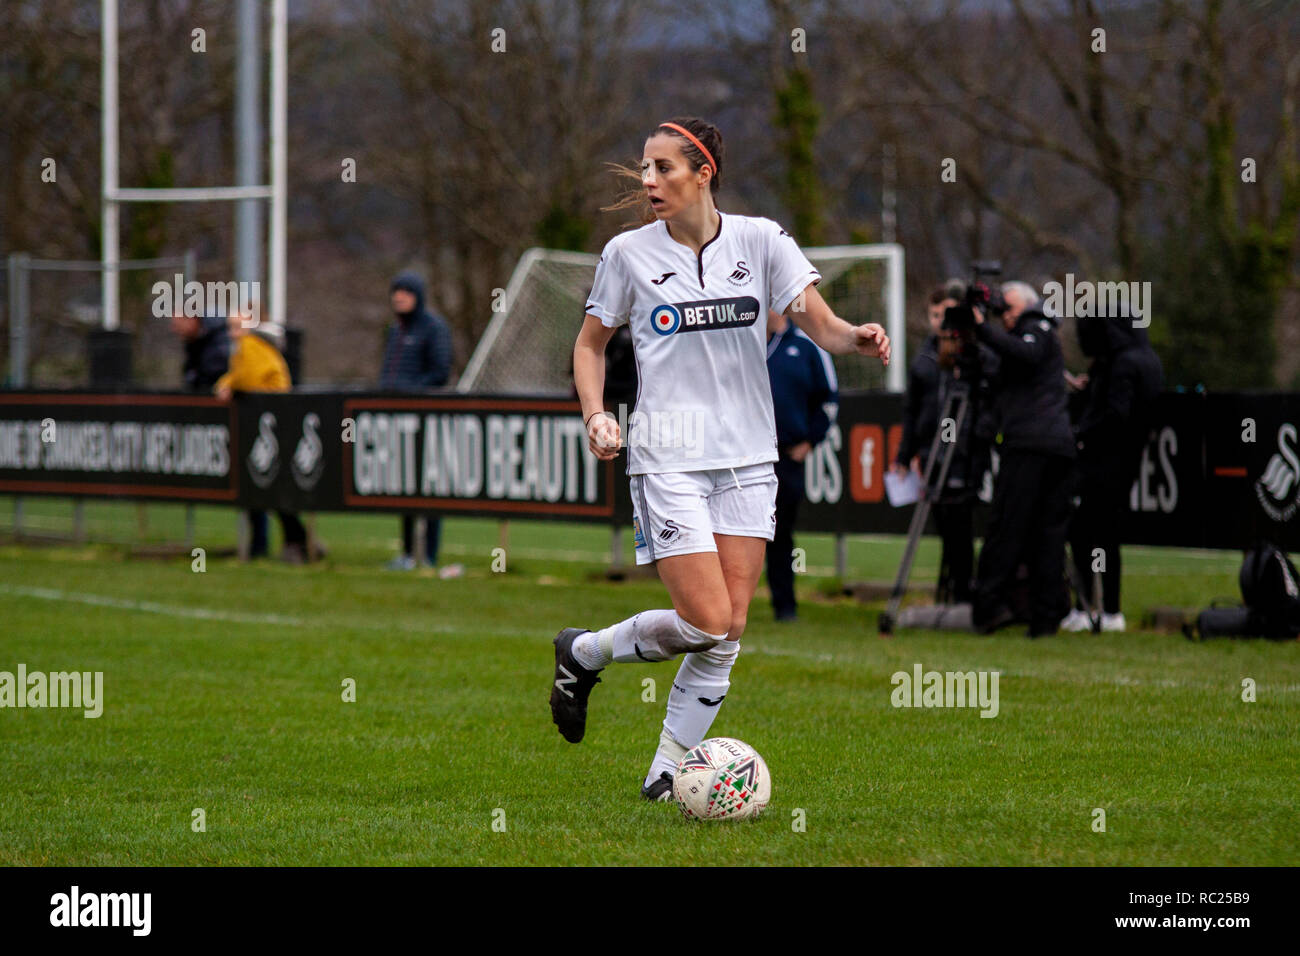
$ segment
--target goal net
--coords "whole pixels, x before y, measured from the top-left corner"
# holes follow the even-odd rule
[[[533,248],[522,255],[502,298],[501,304],[475,350],[457,386],[460,391],[505,394],[572,394],[572,352],[598,259],[598,255]],[[886,327],[894,350],[889,369],[857,356],[835,356],[834,362],[841,390],[870,389],[903,390],[905,383],[904,280],[902,247],[894,243],[802,249],[823,277],[817,288],[836,314],[854,324],[876,322]]]

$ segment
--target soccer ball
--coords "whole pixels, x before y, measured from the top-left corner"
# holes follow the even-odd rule
[[[771,779],[765,760],[751,747],[738,739],[718,737],[704,740],[701,744],[687,752],[680,762],[673,783],[673,793],[684,816],[689,819],[708,820],[731,820],[757,817],[769,803],[771,794]]]

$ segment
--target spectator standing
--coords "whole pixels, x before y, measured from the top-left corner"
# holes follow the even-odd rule
[[[230,355],[230,342],[227,331],[227,318],[223,316],[203,317],[187,316],[178,312],[171,317],[171,329],[182,342],[185,356],[182,373],[185,386],[191,392],[210,393],[219,378],[227,371]]]
[[[283,328],[263,317],[256,321],[248,314],[235,311],[228,317],[227,332],[232,345],[228,370],[216,381],[213,391],[219,399],[229,400],[234,392],[288,392],[292,385],[287,365],[279,349],[284,337]],[[296,514],[279,511],[284,540],[281,557],[286,563],[303,564],[309,559],[306,530]],[[268,551],[268,531],[265,510],[249,510],[252,538],[251,557],[265,556]]]
[[[774,615],[777,621],[797,620],[797,612],[792,555],[794,545],[793,532],[799,506],[805,495],[805,461],[812,448],[823,440],[835,414],[838,402],[837,379],[830,356],[782,314],[768,310],[767,364],[775,414],[778,460],[773,467],[778,480],[774,538],[766,545],[766,568]]]
[[[445,319],[426,310],[424,283],[413,273],[405,272],[396,276],[390,285],[390,301],[396,320],[389,330],[385,346],[380,378],[380,388],[387,391],[417,391],[445,386],[449,379],[453,361],[453,349],[450,331]],[[416,567],[415,548],[416,514],[402,515],[402,553],[386,566],[391,570],[412,570]],[[425,556],[430,567],[437,568],[441,527],[440,517],[435,514],[424,516]],[[465,571],[462,565],[454,564],[441,569],[440,577],[458,577]]]
[[[1101,626],[1103,631],[1124,631],[1126,624],[1120,605],[1121,561],[1119,546],[1121,524],[1128,507],[1127,498],[1138,471],[1151,420],[1151,409],[1163,383],[1162,363],[1151,347],[1144,328],[1135,326],[1125,310],[1119,316],[1079,318],[1077,328],[1081,350],[1093,360],[1086,374],[1069,382],[1081,390],[1081,411],[1074,429],[1078,451],[1077,468],[1078,505],[1071,518],[1068,535],[1079,582],[1090,601],[1093,593],[1093,550],[1100,548],[1103,556]],[[1067,631],[1088,630],[1092,625],[1079,600],[1060,626]]]

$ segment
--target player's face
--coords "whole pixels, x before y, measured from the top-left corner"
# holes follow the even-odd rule
[[[682,139],[664,133],[650,137],[646,142],[641,167],[642,180],[657,217],[662,220],[671,219],[684,209],[699,201],[702,193],[700,182],[702,171],[692,171],[681,149]]]

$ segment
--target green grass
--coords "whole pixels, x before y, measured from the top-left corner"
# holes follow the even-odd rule
[[[878,607],[816,597],[817,581],[803,578],[800,623],[777,626],[761,588],[715,734],[738,736],[760,748],[775,775],[773,803],[763,818],[751,824],[687,824],[672,806],[643,804],[636,792],[654,746],[675,664],[611,667],[595,691],[586,741],[569,746],[554,731],[547,706],[552,634],[563,624],[602,625],[667,601],[656,580],[607,583],[598,576],[610,546],[607,529],[564,524],[512,522],[505,575],[489,571],[497,523],[459,518],[444,522],[444,551],[469,569],[460,581],[382,571],[397,539],[394,517],[320,517],[332,555],[323,567],[298,568],[209,557],[205,574],[192,573],[189,559],[131,560],[118,545],[0,546],[0,670],[103,670],[106,700],[99,720],[71,710],[0,709],[0,864],[949,864],[1202,865],[1300,863],[1295,781],[1300,775],[1300,645],[1253,641],[1191,643],[1181,637],[1138,632],[1029,641],[1017,632],[990,638],[934,633],[874,634]],[[1126,550],[1124,609],[1132,626],[1151,605],[1197,606],[1236,592],[1237,553]],[[928,670],[1000,670],[1000,714],[983,720],[975,710],[893,708],[890,675],[918,662]],[[897,538],[852,541],[849,576],[887,581],[902,549]],[[134,505],[87,504],[91,536],[126,541],[139,530]],[[197,543],[214,551],[235,540],[231,511],[200,508]],[[26,499],[24,522],[33,531],[70,528],[68,503]],[[181,508],[149,506],[149,536],[181,537]],[[810,569],[828,574],[834,557],[830,538],[805,536]],[[937,549],[927,540],[915,579],[933,580]],[[0,529],[12,526],[12,499],[0,499]],[[644,678],[655,679],[659,703],[642,702]],[[1240,700],[1245,677],[1258,682],[1256,703]],[[1093,808],[1105,808],[1107,832],[1092,832]],[[355,679],[357,702],[341,701],[341,681]],[[192,809],[206,811],[206,832],[191,831]],[[803,810],[806,832],[792,829],[794,811]],[[491,826],[497,809],[504,810],[505,832]]]

